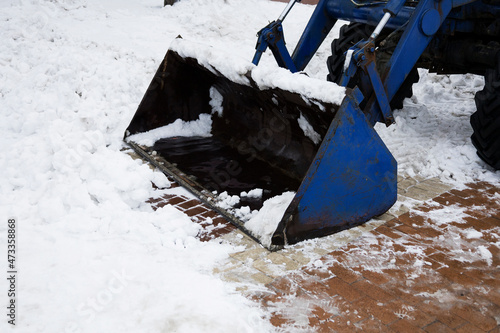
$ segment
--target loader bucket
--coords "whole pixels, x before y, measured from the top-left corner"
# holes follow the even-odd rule
[[[292,74],[282,69],[267,70],[222,54],[211,48],[176,40],[166,54],[126,131],[125,140],[136,152],[162,170],[243,231],[271,250],[306,239],[323,236],[360,224],[390,208],[396,199],[396,162],[358,107],[355,95],[332,83],[312,79],[302,74]]]

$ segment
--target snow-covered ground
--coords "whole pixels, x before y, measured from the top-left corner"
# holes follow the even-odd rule
[[[122,152],[122,136],[171,40],[180,35],[185,39],[205,43],[226,51],[228,56],[251,60],[258,30],[279,16],[285,4],[261,0],[184,0],[164,8],[161,0],[5,0],[0,3],[0,132],[0,214],[1,252],[6,253],[7,218],[18,220],[18,277],[17,328],[18,332],[261,332],[272,331],[265,312],[256,304],[235,292],[235,286],[222,281],[212,273],[214,267],[237,248],[215,242],[202,243],[195,238],[200,228],[186,216],[169,205],[154,212],[145,201],[155,194],[151,182],[171,194],[164,176]],[[415,97],[406,100],[404,109],[396,112],[397,124],[388,128],[377,126],[378,131],[398,161],[400,173],[440,178],[458,188],[468,181],[485,180],[500,184],[499,176],[478,159],[470,142],[469,116],[474,110],[473,94],[483,85],[482,78],[470,75],[440,76],[420,71],[421,81],[414,86]],[[284,25],[288,46],[294,46],[313,10],[312,6],[297,4]],[[311,77],[323,80],[327,76],[325,63],[331,41],[339,31],[337,26],[306,70]],[[6,306],[6,278],[1,278],[2,307]],[[270,54],[265,54],[261,66],[276,66]],[[2,332],[9,328],[3,313],[0,328]],[[1,264],[6,273],[7,262]]]

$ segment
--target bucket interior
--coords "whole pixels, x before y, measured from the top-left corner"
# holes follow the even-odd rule
[[[134,141],[135,134],[147,132],[171,124],[180,119],[184,122],[197,121],[202,113],[210,116],[211,130],[209,135],[176,135],[159,138],[151,145],[139,145],[151,159],[160,159],[162,164],[171,165],[171,171],[195,187],[195,194],[206,193],[216,196],[225,192],[230,196],[240,196],[240,201],[233,208],[248,206],[251,210],[259,210],[265,200],[289,191],[297,191],[313,160],[338,107],[334,105],[315,103],[298,94],[279,88],[261,90],[248,74],[246,78],[248,84],[240,84],[229,79],[213,68],[208,69],[198,63],[197,59],[181,57],[177,52],[169,50],[153,79],[126,132],[126,141]]]
[[[177,137],[161,139],[156,142],[152,148],[159,155],[166,159],[188,175],[206,190],[215,193],[227,192],[229,196],[241,196],[238,207],[248,206],[251,210],[258,210],[262,207],[263,201],[287,191],[296,191],[301,183],[296,179],[270,166],[263,161],[241,153],[229,146],[218,137],[201,137]],[[251,194],[247,194],[254,189],[262,189],[258,196]]]

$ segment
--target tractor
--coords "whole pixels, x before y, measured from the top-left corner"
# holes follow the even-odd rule
[[[169,175],[234,224],[271,250],[307,239],[328,235],[360,224],[387,211],[397,200],[397,163],[373,127],[378,122],[390,126],[394,121],[393,110],[402,108],[404,99],[412,95],[412,85],[419,80],[418,67],[440,74],[461,74],[470,73],[485,76],[485,87],[474,96],[477,110],[471,117],[472,141],[480,158],[495,170],[500,169],[500,0],[380,0],[320,0],[292,54],[287,50],[282,22],[298,0],[290,0],[277,20],[270,23],[259,31],[252,66],[240,66],[232,73],[214,59],[215,50],[204,52],[196,46],[175,42],[168,51],[125,134],[125,140],[141,155]],[[331,45],[332,53],[326,64],[329,73],[323,85],[301,74],[338,20],[348,21]],[[288,83],[281,86],[258,71],[261,57],[267,49],[271,51],[278,65],[290,73]],[[189,123],[203,120],[210,119],[210,132],[168,135],[168,126],[178,121]],[[328,95],[343,92],[341,101],[301,93],[300,87],[311,87]],[[153,142],[146,144],[134,139],[144,133],[155,133]],[[282,207],[278,213],[271,209],[272,205]]]

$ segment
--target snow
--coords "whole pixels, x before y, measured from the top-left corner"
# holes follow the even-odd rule
[[[252,77],[257,83],[260,89],[265,89],[279,87],[282,89],[301,94],[305,98],[309,98],[319,100],[323,102],[340,105],[345,95],[345,88],[339,86],[325,80],[312,79],[302,73],[296,73],[292,74],[286,70],[279,68],[272,70],[263,66],[257,66],[252,72]]]
[[[482,259],[487,262],[487,263],[490,267],[492,263],[492,253],[484,246],[480,245],[479,247],[478,245],[478,251]]]
[[[219,92],[218,90],[213,87],[212,87],[209,92],[210,96],[210,101],[209,103],[212,108],[212,114],[217,114],[219,117],[223,115],[223,106],[222,108],[223,97]]]
[[[318,100],[324,103],[331,103],[337,105],[341,103],[345,95],[345,88],[324,80],[313,79],[303,73],[292,73],[285,69],[275,66],[271,67],[264,65],[255,66],[249,61],[248,57],[241,57],[236,54],[229,58],[227,51],[216,48],[212,46],[178,38],[171,43],[170,49],[176,52],[182,57],[189,57],[197,59],[199,64],[216,74],[224,76],[234,82],[244,85],[252,85],[253,82],[259,90],[263,90],[275,88],[279,88],[301,94],[304,100]],[[252,77],[252,82],[248,79]]]
[[[128,141],[131,141],[141,145],[149,146],[153,146],[156,141],[163,138],[176,137],[193,137],[191,136],[207,137],[211,137],[212,120],[210,114],[200,114],[198,119],[193,121],[185,121],[178,119],[172,123],[146,132],[135,134],[127,138]]]
[[[405,100],[403,109],[395,112],[396,123],[388,128],[378,123],[375,128],[398,162],[398,168],[410,176],[419,176],[423,178],[438,177],[444,182],[460,188],[466,183],[480,180],[495,183],[499,182],[499,171],[495,172],[477,157],[476,151],[470,140],[472,133],[469,117],[475,110],[474,95],[477,90],[481,90],[484,84],[483,78],[472,74],[443,76],[430,73],[426,70],[419,69],[420,81],[413,86],[414,96],[410,99]]]
[[[244,74],[249,73],[262,89],[277,86],[304,94],[306,99],[340,102],[344,89],[324,81],[331,40],[338,34],[338,24],[303,73],[291,74],[277,67],[269,51],[264,55],[258,67],[251,65],[258,30],[279,16],[285,4],[263,0],[182,0],[163,9],[161,0],[51,0],[5,0],[0,5],[0,101],[2,108],[0,115],[0,200],[0,218],[14,217],[18,221],[19,295],[19,332],[269,332],[273,330],[267,320],[267,314],[254,302],[237,293],[235,285],[222,281],[211,272],[236,249],[227,243],[200,242],[196,237],[200,227],[183,214],[169,205],[154,211],[144,202],[150,198],[183,190],[172,188],[164,176],[140,161],[131,159],[124,151],[123,134],[168,47],[209,60],[206,64],[245,84]],[[473,75],[439,76],[420,71],[421,81],[413,87],[415,94],[396,115],[396,124],[387,128],[377,125],[376,129],[398,161],[400,172],[425,178],[436,177],[459,188],[469,181],[482,180],[499,183],[499,173],[486,166],[476,155],[470,140],[469,116],[474,110],[473,94],[483,86],[482,78]],[[247,222],[256,232],[268,234],[275,226],[265,222],[282,213],[293,196],[289,194],[267,200],[264,209]],[[297,4],[283,23],[288,47],[295,45],[313,10],[311,6]],[[476,253],[465,254],[491,263],[491,252],[479,246]],[[178,123],[178,131],[193,131],[192,124]],[[213,111],[221,102],[213,93]],[[5,279],[0,279],[0,290],[7,290]],[[6,332],[6,321],[1,320],[0,331]],[[466,238],[477,235],[457,233],[457,237]],[[4,222],[0,227],[0,234],[7,235]],[[5,238],[1,236],[0,246],[5,249]],[[210,47],[190,48],[201,43]]]
[[[303,130],[305,136],[311,139],[315,144],[319,144],[321,139],[321,135],[317,133],[304,116],[301,114],[298,120],[299,127]]]
[[[263,193],[263,189],[257,188],[256,188],[247,192],[243,191],[244,192],[241,192],[240,196],[245,197],[254,198],[258,199],[262,198]]]
[[[470,239],[478,239],[482,237],[483,235],[483,233],[471,228],[472,229],[467,230],[466,233],[465,238]]]
[[[260,239],[263,245],[269,247],[271,244],[271,238],[286,210],[295,196],[295,192],[286,192],[282,194],[271,198],[265,201],[262,208],[249,221],[245,223],[245,227],[253,233],[260,236]]]
[[[245,223],[245,228],[266,247],[271,248],[271,238],[279,223],[282,219],[286,210],[295,196],[295,192],[289,191],[270,198],[264,201],[262,207],[258,210],[251,210],[249,206],[245,206],[237,207],[240,203],[241,198],[262,198],[263,190],[257,188],[246,192],[241,192],[240,196],[236,195],[230,195],[225,191],[217,195],[217,205],[222,208],[228,211]]]
[[[218,194],[218,205],[222,208],[226,209],[230,209],[232,208],[240,202],[240,197],[236,195],[229,195],[227,191],[221,192],[223,193]]]
[[[435,224],[439,226],[443,225],[447,225],[452,222],[459,223],[465,223],[467,222],[463,219],[468,216],[465,212],[468,208],[466,207],[462,207],[458,205],[449,205],[443,207],[439,209],[432,210],[426,213],[425,212],[425,216],[435,221]]]

